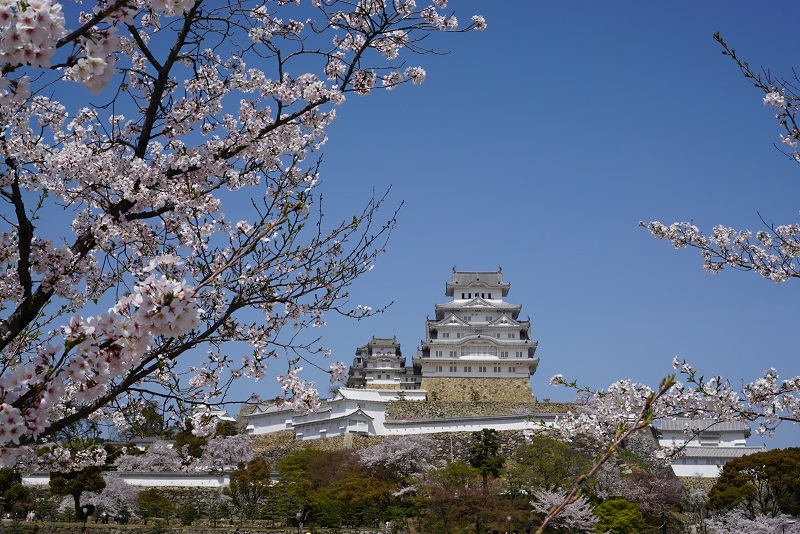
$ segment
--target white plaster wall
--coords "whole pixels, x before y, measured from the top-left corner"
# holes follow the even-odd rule
[[[410,421],[406,424],[391,424],[386,427],[386,435],[401,435],[426,434],[448,432],[472,432],[479,431],[485,428],[491,428],[498,431],[519,430],[541,430],[542,426],[537,422],[522,417],[518,419],[492,420],[483,420],[479,419],[468,421],[450,421],[446,420],[430,421]],[[547,426],[552,426],[552,421],[546,421]]]
[[[214,475],[175,473],[126,473],[119,472],[107,474],[120,478],[129,485],[149,487],[200,487],[217,488],[228,485],[230,481],[229,474]],[[21,477],[24,486],[47,486],[49,482],[49,474],[32,474]]]
[[[723,447],[743,447],[747,445],[746,439],[744,435],[744,431],[731,431],[729,432],[720,432],[718,446]],[[685,444],[688,436],[681,431],[667,431],[661,430],[661,435],[659,438],[659,444],[662,446],[671,446],[674,444]],[[701,446],[699,435],[693,439],[686,445],[692,447],[697,446]]]
[[[249,416],[248,421],[247,432],[251,434],[265,434],[293,428],[287,422],[291,423],[294,414],[293,410],[262,414],[257,414]]]
[[[715,463],[709,463],[696,465],[694,464],[672,463],[671,466],[676,476],[683,477],[692,477],[699,476],[703,478],[717,478],[719,477],[722,466]]]

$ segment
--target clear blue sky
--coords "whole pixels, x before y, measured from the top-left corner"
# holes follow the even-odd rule
[[[450,2],[463,22],[476,12],[486,15],[488,30],[432,41],[450,54],[408,59],[427,68],[425,84],[365,97],[351,96],[339,110],[324,152],[322,192],[331,218],[348,216],[372,191],[392,186],[392,199],[406,202],[386,255],[352,288],[353,302],[376,306],[395,301],[384,315],[359,322],[334,319],[320,332],[336,358],[350,364],[356,347],[376,336],[396,335],[409,362],[424,334],[424,321],[438,302],[445,302],[444,288],[454,264],[461,270],[494,270],[499,264],[512,287],[507,300],[523,305],[523,316],[530,315],[541,361],[532,383],[537,397],[568,401],[573,394],[546,385],[555,372],[599,389],[622,377],[653,384],[670,371],[673,356],[687,358],[707,374],[722,373],[738,386],[774,366],[785,376],[800,374],[796,339],[799,280],[778,286],[753,274],[726,271],[716,277],[703,273],[696,251],[676,251],[637,226],[640,220],[693,221],[706,232],[719,223],[739,228],[760,226],[757,212],[778,225],[798,221],[800,169],[776,152],[779,128],[757,90],[748,85],[711,36],[717,30],[749,62],[784,74],[797,65],[795,36],[800,4],[725,0],[701,2]],[[796,429],[766,443],[769,447],[798,445]],[[277,393],[269,378],[255,386],[264,397]],[[321,375],[317,384],[326,389],[327,380]]]

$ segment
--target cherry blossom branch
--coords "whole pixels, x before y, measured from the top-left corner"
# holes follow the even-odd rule
[[[652,424],[655,404],[671,390],[676,384],[674,375],[671,375],[662,380],[658,390],[651,392],[646,398],[640,412],[634,416],[633,420],[620,422],[612,439],[607,446],[604,453],[595,461],[593,467],[585,474],[580,476],[569,492],[560,504],[549,511],[537,529],[537,534],[542,534],[550,522],[570,504],[575,502],[581,489],[615,453],[620,445],[633,433],[647,427]],[[558,384],[570,385],[561,380],[554,381]]]

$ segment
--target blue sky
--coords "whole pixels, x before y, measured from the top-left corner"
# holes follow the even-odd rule
[[[702,272],[699,254],[690,250],[676,251],[638,226],[639,221],[693,221],[706,232],[719,223],[739,228],[759,228],[758,212],[774,224],[797,222],[799,169],[773,147],[780,133],[772,114],[711,37],[716,30],[749,62],[786,74],[794,64],[795,32],[800,6],[790,3],[726,2],[450,2],[463,22],[476,12],[486,16],[488,30],[432,40],[449,55],[406,59],[427,69],[425,84],[364,97],[351,96],[339,110],[324,152],[322,192],[331,218],[348,216],[372,193],[392,185],[391,200],[405,202],[396,232],[375,269],[352,287],[353,302],[375,306],[395,302],[384,315],[360,322],[330,318],[322,339],[338,359],[350,363],[356,348],[375,336],[396,335],[409,362],[424,334],[424,320],[445,297],[444,288],[454,264],[461,270],[494,270],[499,264],[512,287],[507,300],[523,305],[523,314],[531,317],[541,363],[532,383],[537,397],[568,401],[573,393],[548,387],[548,378],[558,372],[597,389],[623,377],[656,385],[676,356],[690,360],[706,374],[722,373],[738,386],[774,366],[785,376],[799,375],[797,333],[798,280],[778,286],[751,273],[726,271],[715,277]],[[766,443],[771,448],[798,444],[795,428]],[[276,392],[270,379],[255,385],[264,397]]]

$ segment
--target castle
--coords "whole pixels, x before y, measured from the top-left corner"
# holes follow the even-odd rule
[[[317,439],[351,433],[367,435],[396,435],[456,431],[473,431],[488,427],[503,430],[533,429],[537,425],[531,421],[530,410],[520,409],[513,413],[512,405],[531,408],[535,400],[530,385],[530,376],[535,373],[539,361],[535,356],[537,342],[532,341],[530,320],[519,320],[521,306],[504,301],[511,285],[502,279],[502,270],[491,272],[462,272],[453,268],[451,281],[445,285],[445,294],[452,300],[435,306],[435,318],[425,320],[426,336],[408,367],[396,338],[374,338],[358,348],[345,385],[314,414],[297,414],[290,409],[265,404],[246,416],[247,431],[252,434],[263,434],[292,429],[297,440]],[[500,408],[480,415],[464,412],[443,417],[387,417],[387,406],[394,401],[426,401],[460,403],[465,407],[479,401],[497,404]],[[536,420],[554,421],[555,414],[541,414]]]
[[[556,425],[557,410],[544,411],[536,401],[530,386],[530,378],[536,371],[539,360],[535,356],[537,342],[532,340],[530,319],[520,320],[521,306],[504,301],[511,286],[502,280],[502,270],[491,272],[462,272],[453,268],[451,281],[445,285],[445,294],[452,300],[435,306],[435,316],[425,321],[426,335],[412,360],[412,366],[407,366],[397,339],[376,337],[357,349],[346,383],[313,414],[299,414],[290,409],[267,404],[244,416],[248,433],[257,434],[292,431],[296,440],[309,440],[354,434],[376,436],[478,431],[484,428],[499,430],[539,430],[542,424]],[[718,477],[720,467],[730,459],[760,451],[764,447],[748,447],[749,426],[740,422],[717,422],[676,418],[657,422],[654,431],[661,446],[672,446],[685,442],[684,428],[699,426],[700,436],[688,443],[684,456],[674,459],[672,466],[678,476]]]
[[[535,373],[539,360],[535,358],[537,342],[531,340],[530,320],[519,320],[521,306],[503,301],[511,285],[502,281],[502,269],[495,272],[460,272],[453,268],[452,281],[446,284],[445,295],[453,298],[449,302],[435,305],[435,319],[425,319],[426,336],[412,361],[413,365],[407,368],[396,338],[373,338],[369,343],[357,349],[355,358],[349,372],[347,388],[423,390],[437,400],[466,401],[465,392],[501,389],[506,392],[512,392],[513,400],[506,394],[505,400],[531,401],[530,377]]]

